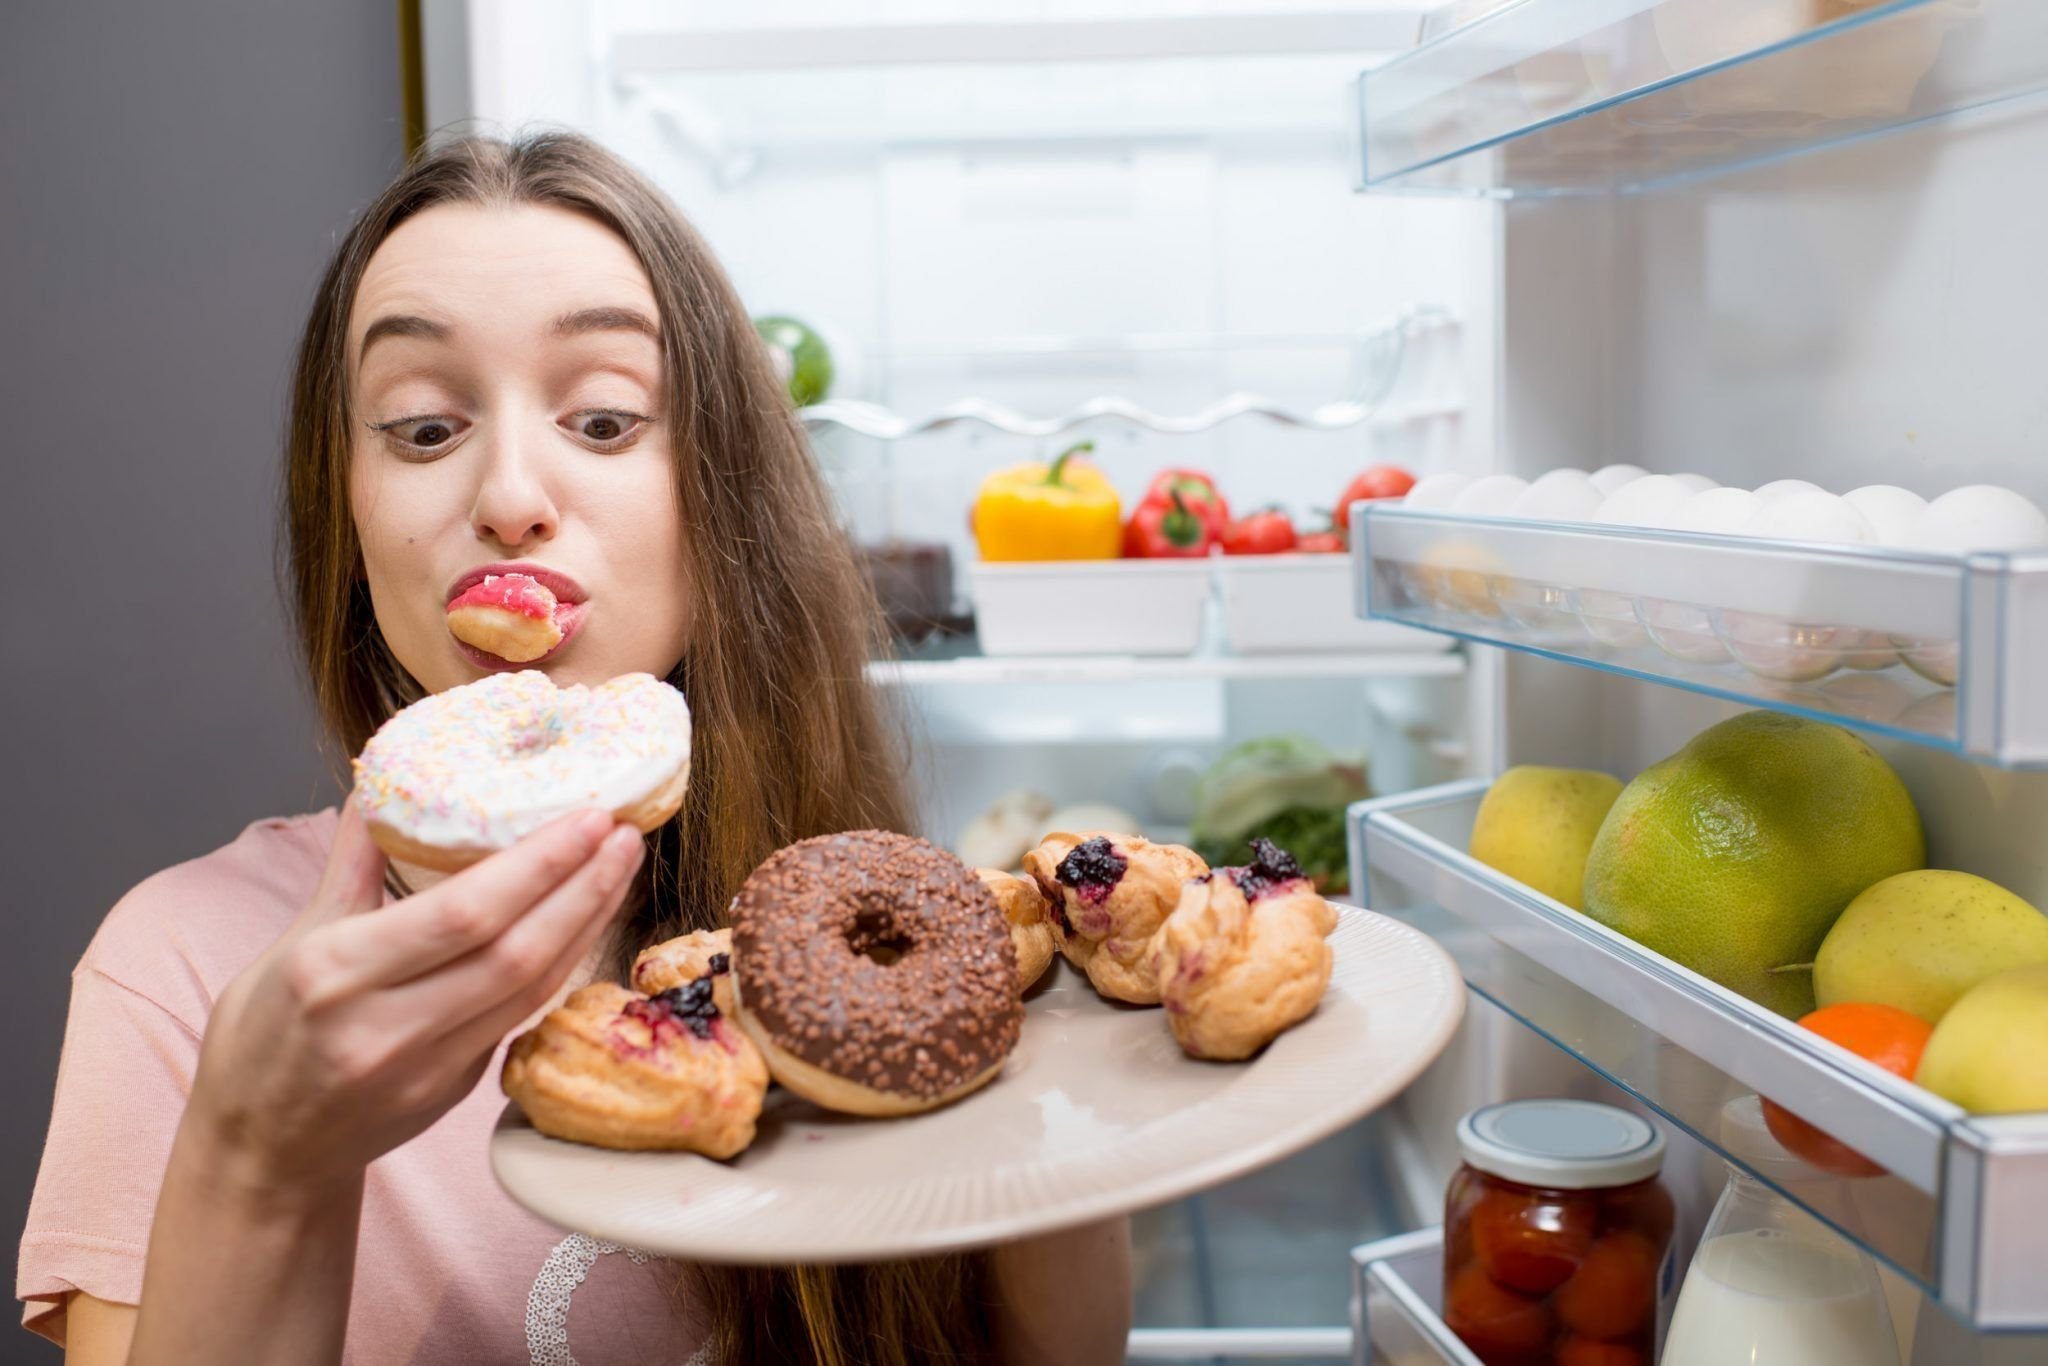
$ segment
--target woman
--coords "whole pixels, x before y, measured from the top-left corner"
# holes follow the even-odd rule
[[[321,713],[341,754],[352,754],[396,708],[489,668],[450,637],[443,615],[456,578],[487,564],[560,574],[581,624],[542,666],[562,684],[644,670],[669,677],[690,698],[697,731],[683,811],[649,841],[597,812],[571,816],[453,877],[384,863],[354,807],[254,825],[226,849],[150,878],[114,908],[77,969],[57,1099],[20,1264],[26,1319],[81,1364],[210,1361],[858,1362],[1119,1360],[1128,1314],[1128,1246],[1121,1220],[970,1256],[839,1270],[686,1268],[561,1234],[509,1202],[487,1173],[501,1045],[582,980],[621,973],[642,945],[716,922],[741,880],[773,849],[815,833],[907,822],[899,753],[863,671],[877,617],[777,381],[723,272],[669,203],[630,170],[585,140],[551,135],[516,144],[464,139],[424,156],[377,200],[339,245],[303,337],[294,384],[285,482],[294,618]]]

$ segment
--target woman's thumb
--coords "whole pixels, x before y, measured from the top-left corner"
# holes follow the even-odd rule
[[[329,920],[376,908],[382,905],[387,858],[370,835],[368,824],[352,794],[342,807],[336,835],[320,885],[309,911],[309,920]]]

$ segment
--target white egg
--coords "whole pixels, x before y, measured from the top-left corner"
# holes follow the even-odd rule
[[[1588,523],[1604,497],[1587,473],[1576,469],[1558,469],[1547,472],[1531,482],[1501,514],[1519,520],[1566,523]],[[1543,632],[1553,640],[1560,643],[1578,630],[1577,617],[1570,611],[1564,586],[1538,579],[1501,575],[1494,582],[1494,598],[1503,614],[1518,626]]]
[[[1552,470],[1529,484],[1508,509],[1506,515],[1524,519],[1560,522],[1591,522],[1604,497],[1590,476],[1577,469]]]
[[[1750,491],[1729,487],[1719,487],[1692,496],[1679,510],[1675,525],[1676,529],[1723,535],[1740,535],[1762,504],[1762,499]]]
[[[1702,493],[1719,487],[1718,482],[1698,473],[1680,473],[1672,477],[1684,485],[1693,493]]]
[[[1688,664],[1715,664],[1729,659],[1727,650],[1715,634],[1708,609],[1695,603],[1646,598],[1639,600],[1637,610],[1651,640],[1666,654]],[[1730,534],[1738,532],[1762,501],[1748,491],[1717,486],[1693,492],[1678,505],[1667,523],[1672,529]],[[1678,475],[1672,478],[1682,484],[1699,476]],[[1710,588],[1703,585],[1702,597],[1709,597]]]
[[[1627,484],[1646,476],[1648,472],[1638,466],[1630,464],[1612,464],[1595,471],[1590,477],[1603,494],[1611,494]]]
[[[1514,475],[1495,474],[1474,480],[1458,493],[1451,505],[1451,511],[1465,515],[1494,516],[1504,515],[1529,486],[1526,481]]]
[[[1900,487],[1888,485],[1869,485],[1853,490],[1843,495],[1844,500],[1864,515],[1874,530],[1877,544],[1897,546],[1910,544],[1912,535],[1927,502],[1917,494]]]
[[[1793,492],[1772,498],[1759,492],[1760,505],[1744,528],[1747,535],[1771,539],[1827,543],[1864,544],[1876,542],[1876,530],[1865,516],[1843,498],[1817,489],[1807,492]]]
[[[1470,475],[1454,472],[1444,472],[1424,477],[1411,487],[1402,502],[1402,507],[1419,510],[1448,510],[1459,494],[1473,481]]]
[[[1846,626],[1788,620],[1768,614],[1728,611],[1719,615],[1720,634],[1730,653],[1754,674],[1777,681],[1805,682],[1825,677],[1839,667],[1883,668],[1895,657],[1883,636]],[[1745,534],[1765,539],[1838,544],[1874,543],[1877,533],[1866,518],[1843,498],[1817,489],[1792,491],[1773,498],[1758,492],[1760,505],[1744,527]]]
[[[1767,483],[1754,491],[1758,496],[1765,499],[1773,499],[1797,493],[1812,493],[1825,492],[1818,485],[1799,479],[1782,479]]]
[[[1956,553],[2033,549],[2048,545],[2048,517],[2030,500],[2011,489],[1988,485],[1972,485],[1954,489],[1929,503],[1912,531],[1910,544],[1920,548]]]
[[[1595,514],[1595,521],[1604,524],[1666,529],[1674,525],[1680,506],[1696,495],[1673,476],[1649,475],[1625,485],[1604,500]]]
[[[1906,534],[1903,545],[1953,554],[2038,548],[2048,544],[2048,519],[2033,502],[2015,491],[1998,486],[1972,485],[1952,490],[1929,503]],[[1959,680],[1960,651],[1955,641],[1925,640],[1894,636],[1893,641],[1909,666],[1931,681],[1950,687]]]

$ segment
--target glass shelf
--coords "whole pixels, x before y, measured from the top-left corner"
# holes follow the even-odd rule
[[[1440,1363],[1444,1366],[1481,1366],[1478,1360],[1445,1324],[1441,1316],[1442,1270],[1442,1228],[1434,1227],[1362,1245],[1352,1250],[1354,1337],[1365,1349],[1360,1360],[1413,1366]]]
[[[1352,864],[1365,873],[1369,905],[1427,931],[1455,955],[1471,989],[1911,1278],[1959,1318],[1982,1330],[2017,1331],[2048,1329],[2048,1279],[2040,1276],[2048,1241],[2048,1114],[1973,1117],[1469,857],[1464,851],[1487,782],[1479,779],[1357,804],[1351,811]],[[1737,1150],[1729,1127],[1754,1110],[1755,1097],[1766,1097],[1827,1133],[1839,1136],[1885,1172],[1867,1179],[1832,1176],[1794,1160],[1758,1162],[1754,1135]]]
[[[1368,505],[1355,525],[1354,563],[1363,578],[1358,598],[1366,615],[1753,705],[1815,717],[2014,768],[2048,768],[2048,652],[2048,553],[1954,555],[1757,540],[1730,536],[1470,517]]]
[[[989,656],[968,649],[955,654],[935,647],[901,659],[869,661],[869,679],[882,685],[927,687],[1029,684],[1088,684],[1199,680],[1240,681],[1455,677],[1464,673],[1465,659],[1457,652],[1413,651],[1260,654],[1256,655],[1199,654],[1171,656],[1093,655],[1053,656]]]
[[[1364,188],[1466,193],[1506,198],[1643,191],[1861,138],[2048,89],[2048,8],[2029,0],[1520,0],[1457,28],[1360,76]]]

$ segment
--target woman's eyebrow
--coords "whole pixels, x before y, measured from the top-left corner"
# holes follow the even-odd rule
[[[358,354],[358,364],[365,357],[374,343],[386,337],[408,337],[439,341],[446,339],[451,330],[445,325],[417,315],[387,315],[378,318],[367,326]]]
[[[636,332],[658,340],[660,331],[654,321],[638,310],[620,306],[600,306],[572,311],[556,319],[551,329],[554,336],[565,337],[604,331],[623,331]]]

